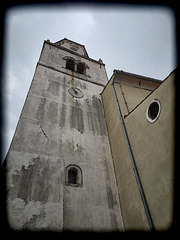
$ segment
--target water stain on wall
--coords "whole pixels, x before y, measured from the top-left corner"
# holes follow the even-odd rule
[[[62,129],[65,125],[66,117],[66,104],[62,104],[62,106],[60,114],[60,119],[59,124]]]
[[[59,96],[59,94],[60,82],[52,81],[52,79],[49,83],[47,91],[53,95],[55,96]]]
[[[75,107],[73,104],[71,107],[70,123],[70,127],[73,128],[77,129],[79,132],[83,133],[84,131],[84,124],[83,111],[79,102],[76,99],[75,103]]]
[[[14,172],[13,176],[13,182],[15,183],[14,181],[19,182],[18,186],[20,187],[13,190],[12,188],[12,190],[13,194],[11,194],[11,199],[13,195],[12,201],[15,197],[23,199],[25,203],[26,204],[31,201],[36,201],[45,202],[49,201],[56,202],[60,201],[61,196],[62,195],[58,194],[59,190],[59,186],[61,179],[59,178],[63,177],[59,174],[54,175],[54,169],[58,169],[58,163],[52,163],[52,166],[49,165],[49,161],[44,160],[43,158],[37,157],[38,158],[33,158],[32,163],[27,167],[26,168],[23,164],[21,170],[21,171],[15,174]],[[58,183],[56,184],[51,185],[54,181]],[[12,185],[17,186],[17,183]]]
[[[89,130],[93,132],[93,136],[94,134],[101,135],[107,135],[106,129],[104,116],[103,109],[102,105],[100,100],[94,96],[93,97],[92,99],[86,99],[87,115],[88,122],[88,126]]]

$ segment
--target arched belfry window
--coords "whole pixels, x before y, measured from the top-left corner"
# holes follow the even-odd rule
[[[71,186],[77,187],[82,186],[82,171],[80,167],[79,166],[70,164],[66,167],[65,178],[65,184]]]
[[[81,74],[85,75],[85,65],[82,63],[80,61],[77,65],[77,72]]]
[[[86,69],[89,69],[89,66],[84,62],[78,61],[80,60],[75,60],[75,59],[69,56],[66,56],[63,58],[66,62],[66,66],[65,68],[75,72],[86,76]]]
[[[66,68],[70,70],[74,71],[74,68],[75,64],[74,60],[71,59],[67,59],[66,62]]]

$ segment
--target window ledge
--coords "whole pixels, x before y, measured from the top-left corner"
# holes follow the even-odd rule
[[[65,184],[66,186],[77,187],[82,187],[82,184],[79,183],[75,184],[70,183],[72,184],[66,183]]]

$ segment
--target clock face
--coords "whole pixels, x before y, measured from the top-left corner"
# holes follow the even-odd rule
[[[82,91],[80,89],[76,88],[70,88],[68,91],[70,95],[72,95],[74,97],[78,98],[82,98],[84,95]]]

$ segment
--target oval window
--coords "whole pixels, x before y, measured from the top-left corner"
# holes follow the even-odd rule
[[[157,100],[153,100],[149,105],[146,112],[146,116],[148,121],[152,123],[156,121],[158,118],[160,114],[161,108],[160,102]]]

